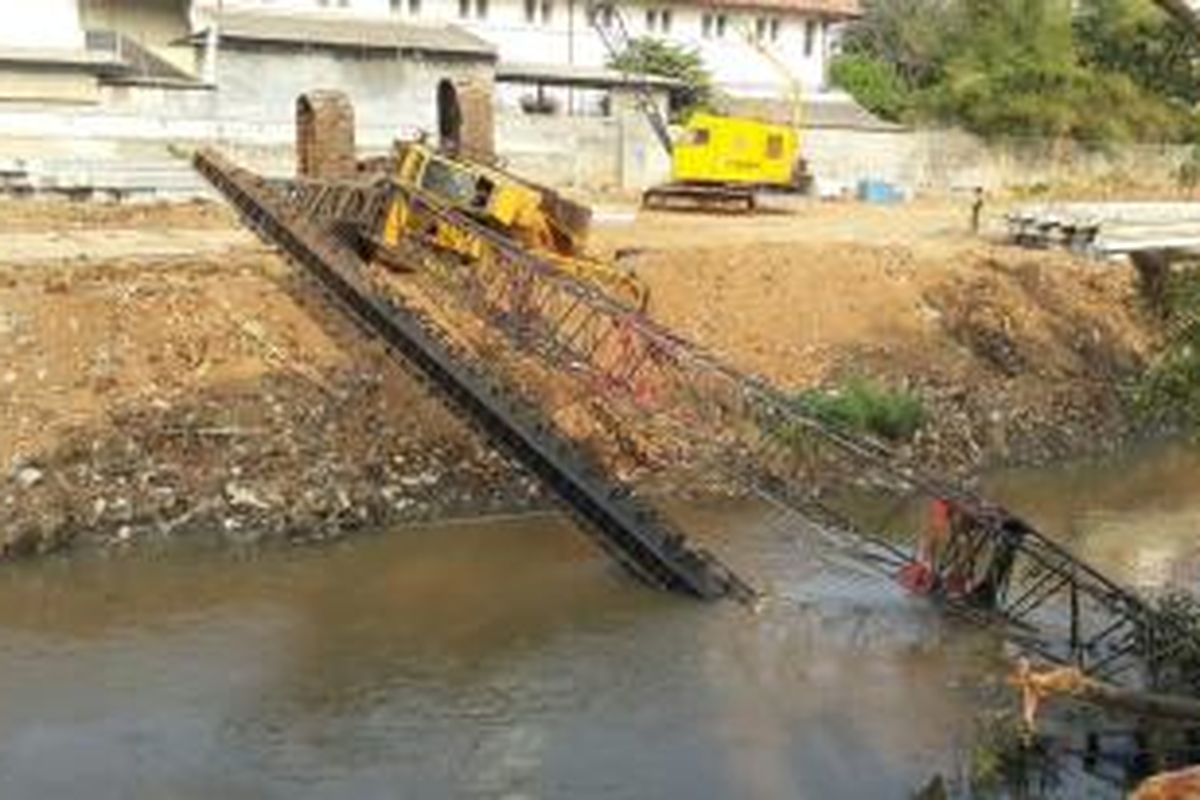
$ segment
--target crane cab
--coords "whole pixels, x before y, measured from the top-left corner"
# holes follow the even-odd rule
[[[791,127],[763,122],[754,119],[697,113],[690,117],[680,138],[675,144],[672,156],[672,180],[684,183],[735,184],[785,188],[793,184],[799,148],[799,135]]]

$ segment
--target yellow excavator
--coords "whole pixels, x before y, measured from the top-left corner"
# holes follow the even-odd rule
[[[406,236],[419,236],[435,246],[458,254],[466,262],[486,257],[489,243],[466,227],[453,224],[408,200],[413,195],[433,204],[460,212],[556,267],[565,274],[594,285],[611,296],[640,310],[648,304],[648,289],[633,272],[618,265],[587,256],[586,249],[591,210],[550,189],[519,178],[495,166],[437,150],[422,141],[397,141],[394,154],[395,173],[392,177],[403,190],[389,209],[382,233],[382,243],[385,249],[398,247]]]

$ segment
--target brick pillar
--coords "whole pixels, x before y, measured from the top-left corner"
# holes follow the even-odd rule
[[[461,79],[454,82],[461,114],[461,124],[460,141],[463,154],[473,159],[484,162],[491,162],[495,160],[495,144],[493,94],[490,82],[486,82],[478,79]]]
[[[297,176],[317,180],[340,180],[354,178],[357,169],[355,139],[355,124],[353,107],[345,94],[337,91],[319,90],[303,94],[297,100],[296,108],[297,154]]]

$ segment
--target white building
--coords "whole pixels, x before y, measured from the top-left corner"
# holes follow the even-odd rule
[[[783,98],[796,83],[809,98],[824,91],[830,57],[836,50],[841,24],[859,14],[859,0],[617,0],[532,0],[35,0],[0,0],[0,73],[7,73],[10,86],[22,81],[25,94],[36,95],[38,82],[50,63],[58,64],[53,93],[55,97],[88,99],[89,91],[79,72],[96,69],[96,61],[113,60],[114,32],[121,36],[121,48],[137,46],[201,80],[212,81],[194,49],[184,41],[189,36],[212,28],[213,20],[230,13],[296,14],[369,24],[375,21],[410,25],[460,28],[494,46],[501,67],[519,67],[523,72],[550,75],[590,74],[607,63],[611,55],[596,27],[601,25],[618,47],[630,38],[656,36],[699,52],[720,89],[728,95]],[[609,3],[609,8],[593,9],[594,2]]]
[[[804,89],[806,128],[821,128],[832,110],[854,105],[842,95],[822,93],[827,63],[842,23],[858,13],[858,0],[621,0],[619,7],[591,7],[588,0],[0,0],[0,11],[12,24],[0,25],[0,163],[38,159],[49,176],[95,161],[88,174],[110,180],[129,172],[131,159],[147,159],[147,170],[160,174],[164,150],[189,141],[252,148],[250,156],[286,171],[294,137],[296,96],[311,89],[338,88],[354,103],[359,146],[366,152],[383,152],[397,135],[440,129],[442,85],[470,84],[492,93],[497,149],[513,169],[559,185],[635,189],[663,180],[670,170],[666,151],[635,99],[626,76],[605,68],[610,58],[606,37],[617,46],[640,36],[659,37],[699,51],[725,94],[777,114],[793,83]],[[658,103],[664,103],[671,81],[648,81]],[[64,169],[48,166],[62,158]]]
[[[795,80],[807,94],[824,90],[829,59],[836,50],[840,24],[860,14],[858,0],[636,0],[616,3],[614,11],[589,12],[589,0],[193,0],[191,11],[193,30],[205,25],[217,9],[321,12],[341,16],[402,19],[415,24],[437,23],[458,25],[496,46],[501,64],[537,65],[549,73],[554,67],[592,69],[606,65],[610,54],[593,23],[604,26],[614,37],[659,37],[699,52],[719,87],[730,95],[781,96]]]
[[[38,0],[34,3],[23,0],[0,0],[0,48],[13,48],[47,50],[79,50],[83,48],[84,40],[77,0]]]

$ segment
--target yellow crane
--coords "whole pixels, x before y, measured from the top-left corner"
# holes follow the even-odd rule
[[[384,250],[399,247],[406,236],[418,236],[440,248],[457,254],[467,263],[490,258],[491,243],[468,229],[426,212],[412,197],[463,213],[513,242],[516,246],[542,257],[564,273],[594,285],[614,298],[641,310],[648,302],[648,287],[629,269],[587,256],[586,247],[591,210],[548,188],[526,181],[493,165],[481,163],[464,156],[440,152],[421,141],[405,141],[395,144],[393,180],[405,191],[398,193],[387,215],[382,234]]]
[[[648,86],[629,72],[626,77],[637,93],[640,107],[671,159],[671,180],[643,192],[643,205],[649,208],[686,208],[753,211],[760,192],[798,192],[806,190],[810,180],[805,162],[800,156],[799,128],[801,108],[799,84],[776,57],[752,35],[748,35],[754,46],[784,75],[793,95],[791,125],[780,125],[753,118],[709,113],[693,113],[684,124],[682,134],[672,138],[661,110],[654,102]],[[599,0],[589,5],[588,17],[614,60],[630,43],[627,28],[616,4],[607,0]]]

